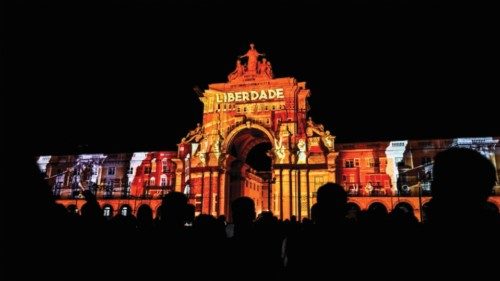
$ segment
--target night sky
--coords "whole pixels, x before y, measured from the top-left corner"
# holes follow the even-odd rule
[[[250,42],[255,42],[257,51],[267,54],[276,77],[291,76],[306,82],[312,92],[310,116],[333,132],[339,142],[500,135],[495,97],[498,93],[498,85],[492,85],[497,79],[498,60],[497,33],[487,7],[471,7],[466,4],[437,4],[433,1],[380,1],[354,1],[347,4],[328,4],[324,1],[259,1],[235,4],[230,1],[111,1],[107,3],[80,1],[24,2],[18,5],[18,14],[12,24],[15,36],[8,44],[7,58],[14,63],[5,72],[14,76],[13,106],[26,121],[16,116],[7,116],[7,124],[14,134],[14,142],[21,132],[28,135],[36,153],[55,153],[157,150],[175,150],[180,139],[201,120],[202,107],[192,87],[206,88],[209,83],[226,82],[238,56],[246,52]]]

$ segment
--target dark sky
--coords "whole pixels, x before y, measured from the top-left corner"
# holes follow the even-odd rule
[[[201,118],[201,105],[192,89],[195,85],[205,89],[209,83],[226,81],[227,74],[233,70],[236,57],[246,52],[249,42],[255,42],[257,50],[266,53],[277,77],[292,76],[307,83],[312,92],[310,116],[331,130],[340,142],[396,139],[499,135],[497,104],[493,101],[499,86],[492,86],[498,66],[496,42],[498,35],[487,7],[437,3],[433,1],[355,1],[334,5],[325,1],[257,1],[239,3],[232,1],[108,1],[82,1],[24,2],[18,5],[19,14],[12,23],[15,33],[7,59],[13,59],[13,67],[6,72],[14,75],[14,107],[26,121],[16,116],[7,116],[7,123],[16,136],[26,132],[35,151],[41,153],[66,153],[74,151],[78,145],[85,144],[88,151],[124,151],[166,149],[176,149],[176,144]]]

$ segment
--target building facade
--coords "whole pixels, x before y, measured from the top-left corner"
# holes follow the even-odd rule
[[[243,57],[246,61],[238,60],[234,71],[228,75],[228,82],[211,84],[198,96],[203,105],[203,119],[178,143],[178,151],[141,152],[117,154],[90,154],[70,156],[41,156],[38,161],[40,169],[45,173],[54,194],[65,205],[77,209],[83,202],[81,192],[87,189],[97,195],[106,215],[135,212],[140,205],[148,203],[155,213],[164,194],[173,190],[185,193],[198,214],[230,215],[230,202],[240,196],[249,196],[256,202],[257,212],[269,210],[279,217],[285,219],[294,216],[299,218],[310,217],[310,208],[315,203],[317,188],[327,182],[337,182],[343,185],[350,196],[351,205],[363,210],[375,203],[381,203],[389,210],[401,204],[410,209],[420,218],[422,206],[429,200],[433,158],[436,153],[452,146],[468,147],[478,150],[499,169],[498,138],[465,138],[433,140],[372,142],[366,143],[336,144],[335,137],[321,124],[316,124],[308,114],[309,107],[307,100],[311,93],[304,82],[300,82],[291,77],[275,78],[270,64],[252,45]],[[263,145],[268,147],[267,156],[271,163],[267,170],[257,170],[248,163],[248,156],[253,150]],[[500,206],[500,197],[492,196],[491,200],[496,206]],[[497,185],[494,195],[500,195],[500,190]]]

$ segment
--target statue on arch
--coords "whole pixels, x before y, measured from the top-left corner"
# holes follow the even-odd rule
[[[199,159],[201,166],[204,167],[206,166],[206,153],[202,151],[201,151],[197,153],[197,155]]]
[[[261,62],[259,62],[259,66],[258,69],[259,75],[272,79],[273,78],[273,74],[271,64],[266,58],[263,58]]]
[[[259,53],[255,48],[255,46],[252,42],[250,45],[250,49],[248,50],[246,54],[239,56],[239,58],[247,57],[248,61],[247,62],[247,73],[252,74],[256,74],[257,72],[257,68],[258,58],[261,56],[265,56],[265,54],[263,54]]]
[[[243,76],[245,72],[245,66],[242,64],[240,59],[239,58],[236,62],[236,66],[235,70],[228,75],[228,80],[231,81],[232,81],[238,78],[239,77]]]
[[[298,143],[297,144],[297,164],[306,164],[307,160],[306,145],[306,143],[304,139],[299,139]]]
[[[201,123],[197,123],[197,127],[189,132],[186,136],[186,137],[181,140],[182,143],[196,142],[197,144],[202,138],[203,140],[203,127],[199,124]]]
[[[335,137],[331,135],[330,131],[328,130],[326,130],[324,134],[321,138],[323,143],[327,149],[331,151],[332,150],[334,149],[334,143]]]
[[[315,134],[319,136],[323,136],[325,134],[324,127],[322,124],[317,124],[313,122],[311,117],[309,117],[307,123],[306,121],[307,126],[306,131],[306,135],[309,137],[311,137]]]
[[[284,160],[285,156],[285,148],[282,142],[282,137],[280,134],[279,141],[276,139],[274,140],[275,144],[275,154],[278,159],[280,164],[282,164]]]

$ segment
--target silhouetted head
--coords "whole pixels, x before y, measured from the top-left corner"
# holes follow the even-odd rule
[[[186,218],[186,212],[187,200],[186,196],[182,193],[178,192],[171,192],[164,196],[162,201],[161,212],[161,221],[169,225],[183,226]]]
[[[248,197],[239,197],[232,202],[231,206],[233,222],[235,224],[250,224],[255,220],[256,214],[254,201]]]
[[[198,237],[198,239],[211,240],[214,238],[219,238],[221,239],[225,237],[224,227],[218,222],[216,218],[210,215],[205,214],[201,214],[195,218],[193,225],[193,229],[195,233]]]
[[[461,148],[452,148],[436,154],[433,170],[432,195],[433,199],[441,201],[457,201],[472,204],[484,203],[490,195],[495,184],[496,178],[495,168],[490,161],[479,153],[473,150]]]
[[[345,219],[347,208],[347,194],[343,188],[343,187],[338,184],[334,183],[327,183],[319,188],[317,192],[317,203],[313,210],[314,221],[321,224],[341,221]]]
[[[102,216],[102,211],[98,204],[94,204],[91,202],[85,202],[81,207],[81,216],[85,218],[101,218]]]
[[[347,202],[347,193],[341,185],[334,183],[327,183],[318,188],[317,195],[317,202],[320,204],[326,204],[336,206],[344,206]]]
[[[487,200],[491,194],[496,180],[496,172],[494,167],[490,161],[479,153],[473,150],[461,148],[451,148],[436,155],[433,168],[432,197],[429,207],[429,221],[447,221],[460,220],[470,216],[473,220],[477,219],[485,209]]]
[[[137,211],[137,220],[141,222],[147,222],[151,221],[152,223],[153,217],[152,210],[150,206],[146,204],[144,204],[140,206]]]
[[[250,48],[253,49],[254,49],[254,45],[255,47],[254,43],[250,43]]]

